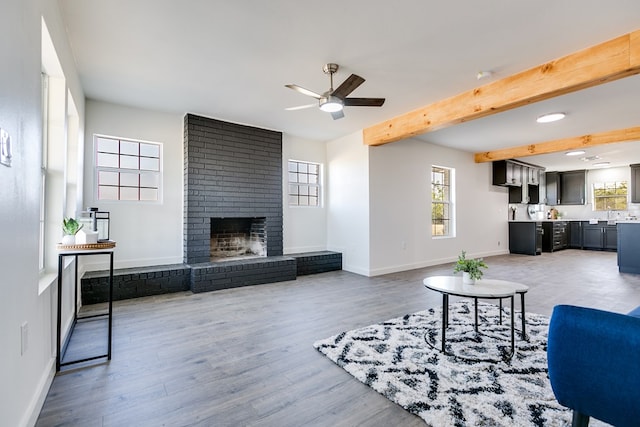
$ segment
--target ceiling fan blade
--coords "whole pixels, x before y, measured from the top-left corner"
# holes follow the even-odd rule
[[[332,112],[330,113],[333,119],[336,120],[344,117],[344,114],[342,110],[334,112]]]
[[[318,105],[318,103],[311,103],[313,104],[309,104],[292,107],[285,108],[285,110],[289,111],[293,111],[310,108],[313,107],[317,107]]]
[[[379,107],[383,105],[385,101],[385,98],[344,98],[344,106],[366,106]]]
[[[343,98],[347,96],[358,87],[365,81],[365,79],[355,74],[351,74],[339,87],[332,92],[332,95],[337,96]]]
[[[298,92],[304,95],[310,96],[314,98],[319,99],[321,98],[321,95],[309,90],[294,84],[288,84],[290,85],[285,85],[285,86]]]

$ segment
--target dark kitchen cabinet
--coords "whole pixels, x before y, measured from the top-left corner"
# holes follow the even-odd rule
[[[514,254],[537,255],[542,253],[542,222],[522,221],[515,221],[513,222],[509,222],[509,249],[510,253]]]
[[[502,160],[500,161],[494,161],[492,165],[493,169],[493,185],[506,186],[522,186],[522,165],[518,163],[507,160]]]
[[[583,245],[582,226],[582,221],[571,221],[569,224],[569,243],[568,247],[575,249],[582,249]]]
[[[581,205],[585,204],[586,182],[586,170],[578,170],[576,171],[562,172],[560,175],[560,204],[565,205]]]
[[[617,225],[608,225],[604,227],[604,234],[603,249],[617,251]]]
[[[546,221],[542,223],[543,231],[542,248],[543,252],[551,252],[568,248],[569,244],[569,235],[568,222],[564,221]]]
[[[591,224],[588,222],[583,222],[583,249],[602,250],[617,250],[617,229],[616,225],[609,224],[605,221],[601,221],[596,224]]]
[[[640,203],[640,164],[630,164],[631,174],[631,180],[630,178],[631,183],[630,187],[631,195],[631,203]]]
[[[626,273],[640,274],[640,258],[638,255],[640,252],[640,223],[620,223],[616,225],[620,233],[618,241],[617,256],[619,272]]]
[[[546,180],[546,198],[547,204],[551,206],[558,205],[580,205],[585,204],[586,184],[586,170],[575,170],[577,171],[555,172],[548,172],[545,174]]]
[[[589,224],[588,222],[583,224],[583,249],[602,249],[603,245],[603,231],[601,226],[597,224]]]
[[[560,199],[559,201],[560,193],[560,183],[559,172],[548,172],[545,174],[546,182],[546,204],[552,206],[560,204]]]

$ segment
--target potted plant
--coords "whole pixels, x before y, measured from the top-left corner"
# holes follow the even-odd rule
[[[62,228],[63,232],[62,245],[71,245],[75,244],[75,236],[78,231],[82,229],[83,225],[73,218],[63,218],[63,223]]]
[[[462,251],[458,258],[454,269],[454,273],[463,272],[463,283],[468,284],[473,284],[477,280],[481,279],[483,272],[480,268],[489,268],[486,264],[481,258],[477,259],[466,259],[466,252]]]

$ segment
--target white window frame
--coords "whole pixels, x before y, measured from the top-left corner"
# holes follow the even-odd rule
[[[48,145],[48,115],[49,109],[48,104],[49,90],[48,85],[49,77],[45,72],[41,73],[42,95],[42,103],[41,107],[42,115],[41,168],[40,166],[41,174],[40,202],[39,223],[39,264],[38,264],[40,275],[44,274],[46,267],[45,259],[46,253],[46,208],[46,198],[47,176],[48,172],[47,167]]]
[[[591,189],[592,193],[593,207],[593,211],[627,211],[629,204],[629,182],[624,180],[618,180],[614,181],[601,182],[593,183]],[[615,190],[621,188],[620,184],[624,184],[626,190],[625,194],[606,196],[596,196],[596,186],[613,186]],[[598,209],[597,204],[598,206],[597,200],[601,199],[605,200],[609,198],[619,198],[623,197],[624,195],[625,201],[625,206],[621,208],[610,207],[608,203],[606,209]]]
[[[456,224],[455,223],[455,168],[433,165],[432,164],[430,173],[431,205],[431,235],[433,239],[450,238],[455,237]],[[439,203],[447,208],[443,210],[448,212],[448,215],[444,216],[442,225],[445,229],[442,235],[435,232],[436,225],[434,215],[434,209]],[[443,200],[434,200],[435,191],[437,187],[448,187],[448,197],[446,197],[447,192],[443,192]],[[434,179],[434,174],[440,171],[444,171],[448,177],[448,184],[439,182]],[[448,228],[444,226],[444,222],[448,222]]]
[[[158,142],[139,140],[98,134],[94,134],[93,143],[94,173],[94,197],[96,201],[111,203],[162,203],[163,185],[163,145]],[[105,177],[109,177],[110,181],[102,187],[116,189],[117,196],[101,198],[101,181],[104,183]],[[100,140],[106,140],[118,145],[117,152],[100,152]],[[99,160],[102,155],[117,158],[114,165],[107,166],[103,159]],[[157,148],[157,155],[145,155],[141,152],[143,147],[150,149]],[[123,151],[123,143],[131,147],[138,145],[138,153]],[[157,159],[157,169],[142,166],[143,159],[153,163]],[[138,165],[122,166],[122,158],[130,160]],[[150,194],[156,190],[156,199],[143,195],[144,190],[152,190],[145,193]],[[123,189],[127,190],[128,196],[123,196]],[[136,198],[132,197],[134,190],[138,192]],[[123,183],[125,176],[129,182]]]
[[[290,159],[287,162],[287,203],[289,207],[318,208],[322,207],[322,164],[314,162]],[[316,172],[312,172],[300,170],[300,165],[312,166]],[[300,200],[306,200],[309,202],[315,198],[316,204],[300,204]],[[292,163],[296,166],[295,171],[292,170]],[[314,180],[317,182],[309,182]],[[292,202],[295,198],[296,202]]]

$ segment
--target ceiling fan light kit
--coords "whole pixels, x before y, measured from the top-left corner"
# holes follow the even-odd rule
[[[342,111],[344,106],[369,106],[380,107],[385,103],[385,98],[348,98],[347,96],[363,83],[365,79],[352,73],[337,89],[333,90],[333,74],[338,71],[340,65],[333,63],[328,63],[323,66],[323,72],[329,75],[330,79],[330,89],[321,94],[317,93],[294,84],[284,85],[304,95],[312,97],[318,100],[320,110],[331,113],[334,120],[344,117],[344,113]],[[308,106],[286,108],[289,110],[295,110],[305,108]]]
[[[324,97],[320,99],[319,104],[321,110],[327,112],[335,112],[343,110],[343,101],[339,98],[335,96],[329,95],[328,97]]]

